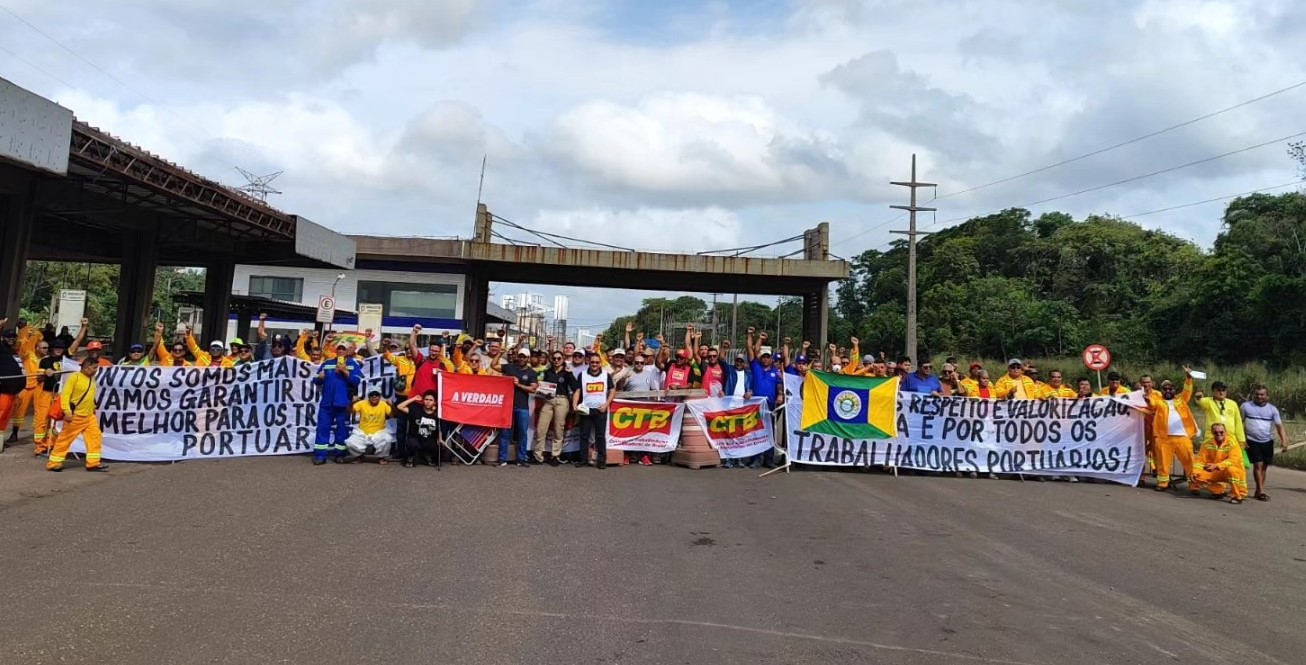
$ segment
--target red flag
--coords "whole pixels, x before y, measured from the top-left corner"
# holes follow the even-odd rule
[[[500,429],[512,427],[513,393],[516,381],[510,377],[459,374],[446,372],[438,373],[440,399],[438,411],[440,419],[455,423]]]

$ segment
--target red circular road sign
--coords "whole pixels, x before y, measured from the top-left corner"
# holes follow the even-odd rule
[[[1083,352],[1082,359],[1084,364],[1087,369],[1094,371],[1101,371],[1109,367],[1112,361],[1112,357],[1109,351],[1105,346],[1098,344],[1088,346]]]

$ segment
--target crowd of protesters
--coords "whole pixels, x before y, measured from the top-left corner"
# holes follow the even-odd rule
[[[995,381],[980,362],[970,362],[963,376],[956,358],[947,358],[936,375],[932,361],[861,353],[859,339],[851,338],[848,350],[831,343],[824,348],[786,338],[773,350],[768,333],[747,328],[743,348],[703,343],[703,332],[689,325],[678,348],[659,335],[648,337],[628,323],[621,344],[609,346],[601,334],[588,349],[548,336],[544,347],[530,348],[524,339],[510,348],[503,330],[484,339],[452,334],[430,335],[424,348],[417,346],[423,327],[415,325],[406,343],[367,331],[324,335],[305,329],[296,340],[266,332],[266,317],[260,316],[255,345],[238,338],[200,346],[190,327],[169,339],[157,323],[151,345],[132,344],[117,363],[104,356],[101,341],[85,343],[90,323],[84,318],[77,334],[0,320],[0,432],[11,430],[9,441],[15,440],[28,413],[33,413],[34,453],[49,456],[47,469],[60,471],[72,439],[83,435],[88,443],[87,469],[99,471],[99,428],[93,417],[95,370],[113,364],[197,367],[226,367],[290,355],[319,366],[314,378],[322,393],[313,463],[399,459],[406,466],[437,464],[452,426],[436,418],[438,373],[501,375],[515,380],[512,426],[499,431],[498,465],[526,467],[537,464],[605,467],[605,416],[616,394],[676,400],[698,389],[711,396],[764,397],[771,412],[784,403],[783,373],[804,376],[813,369],[858,376],[898,377],[900,391],[981,399],[1065,399],[1136,394],[1147,407],[1145,433],[1149,470],[1158,492],[1186,483],[1192,493],[1206,492],[1239,503],[1249,496],[1266,502],[1265,474],[1275,455],[1275,437],[1284,451],[1289,443],[1280,413],[1261,385],[1241,405],[1229,398],[1227,385],[1213,381],[1210,396],[1196,389],[1190,372],[1179,382],[1143,375],[1131,384],[1114,371],[1097,392],[1085,376],[1068,383],[1060,370],[1049,371],[1044,382],[1036,366],[1013,357]],[[396,368],[395,400],[382,402],[379,390],[360,396],[361,358],[379,355]],[[597,454],[563,452],[565,432],[577,426]],[[723,460],[723,467],[774,467],[774,450],[747,460]],[[627,461],[645,466],[668,460],[634,452]],[[77,371],[63,369],[65,360],[84,350]],[[1249,491],[1243,458],[1250,462],[1255,491]],[[52,421],[64,420],[63,435],[54,436]],[[1182,475],[1171,478],[1173,458],[1179,459]],[[397,436],[390,435],[386,420],[395,419]],[[1200,432],[1193,407],[1204,415]],[[516,443],[516,460],[509,460],[511,443]]]

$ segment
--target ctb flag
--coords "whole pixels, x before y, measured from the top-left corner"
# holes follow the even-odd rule
[[[800,428],[805,431],[832,435],[850,439],[885,439],[896,437],[896,415],[898,378],[880,378],[810,371],[803,385],[803,407]]]

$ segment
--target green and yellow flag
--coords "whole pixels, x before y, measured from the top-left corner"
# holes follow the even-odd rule
[[[888,439],[896,436],[896,415],[898,378],[880,378],[811,371],[804,380],[802,417],[800,426],[802,430],[853,439]]]

